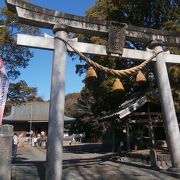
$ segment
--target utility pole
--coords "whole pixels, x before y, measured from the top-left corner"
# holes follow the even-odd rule
[[[31,101],[30,108],[30,143],[32,147],[32,103]]]

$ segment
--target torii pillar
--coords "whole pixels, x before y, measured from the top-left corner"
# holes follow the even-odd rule
[[[172,167],[168,170],[177,173],[180,177],[180,136],[179,127],[177,119],[172,96],[170,84],[167,71],[166,63],[164,60],[164,53],[161,53],[157,55],[155,65],[157,78],[160,96],[161,104],[163,113],[165,129],[166,136],[167,142],[171,157],[172,165]],[[155,53],[159,53],[163,50],[161,46],[156,46],[154,49]]]
[[[67,50],[66,45],[62,41],[58,39],[58,37],[62,38],[67,41],[67,27],[64,25],[60,25],[58,24],[54,26],[53,31],[55,35],[54,38],[54,54],[52,70],[51,92],[50,103],[49,121],[48,128],[48,135],[47,160],[46,179],[49,180],[60,180],[62,176],[62,163],[63,143],[64,120],[64,102],[65,92],[64,94],[65,89],[66,67],[66,60]]]

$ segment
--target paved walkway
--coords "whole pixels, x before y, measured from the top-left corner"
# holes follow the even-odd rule
[[[17,155],[17,156],[12,162],[12,180],[45,180],[45,155],[46,157],[45,153],[42,152],[33,147],[20,147],[22,148],[18,148]]]
[[[132,164],[120,162],[112,160],[111,154],[98,152],[99,145],[80,145],[68,147],[64,149],[63,159],[63,180],[177,180],[177,179],[164,174],[158,171],[151,170],[150,167],[136,164]],[[45,151],[40,149],[40,150],[34,147],[22,147],[18,149],[17,158],[13,162],[12,172],[13,176],[13,180],[45,180]]]

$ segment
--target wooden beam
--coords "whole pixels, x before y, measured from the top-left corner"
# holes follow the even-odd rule
[[[40,37],[28,35],[18,34],[17,40],[17,44],[23,46],[34,48],[52,50],[54,50],[54,38]],[[87,43],[83,43],[81,42],[71,41],[70,38],[68,42],[79,51],[83,53],[97,55],[107,56],[106,50],[106,46],[102,45],[98,45]],[[136,60],[142,60],[149,59],[153,54],[153,52],[151,51],[145,51],[130,49],[124,48],[122,57]],[[167,63],[180,63],[180,55],[172,55],[167,53],[163,53],[165,54],[164,58]],[[68,45],[68,50],[69,52],[73,52],[73,51]],[[118,57],[118,55],[116,54],[111,54],[111,56]]]
[[[36,26],[41,27],[52,29],[55,24],[59,23],[64,24],[68,26],[70,32],[75,32],[87,34],[90,34],[98,36],[108,36],[109,30],[109,22],[107,21],[100,21],[90,18],[68,14],[44,8],[19,0],[20,1],[14,0],[6,0],[7,5],[9,9],[17,13],[20,21],[23,23]],[[128,25],[126,32],[126,39],[130,40],[139,41],[147,43],[149,43],[154,40],[158,40],[163,42],[165,44],[164,45],[180,47],[180,34],[177,32],[171,32],[146,28],[139,27]]]

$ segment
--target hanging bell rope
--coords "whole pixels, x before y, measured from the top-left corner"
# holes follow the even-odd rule
[[[89,67],[86,77],[86,79],[96,79],[97,77],[97,75],[93,67],[91,67],[93,66]]]
[[[77,48],[72,47],[70,43],[67,41],[59,37],[55,37],[55,39],[59,39],[61,40],[67,45],[75,52],[85,61],[91,66],[95,68],[105,72],[105,73],[110,74],[112,75],[121,77],[123,75],[128,75],[136,73],[140,70],[150,62],[159,54],[163,52],[165,51],[161,51],[153,55],[147,60],[146,60],[140,64],[134,67],[123,70],[117,70],[102,66],[97,63],[93,61],[89,58],[87,57],[76,49]]]
[[[142,72],[142,71],[139,70],[137,75],[136,78],[136,82],[141,82],[142,83],[146,81],[146,78]]]
[[[124,89],[123,85],[119,79],[117,78],[113,84],[112,90],[115,91],[124,91]]]

